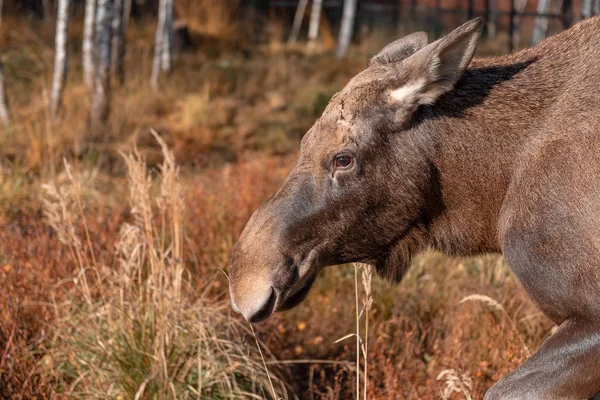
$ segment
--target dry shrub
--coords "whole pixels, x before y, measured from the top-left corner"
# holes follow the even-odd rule
[[[241,343],[242,337],[253,335],[246,325],[230,316],[228,300],[216,300],[208,294],[212,281],[204,282],[199,292],[193,292],[185,279],[184,252],[184,206],[178,168],[171,153],[161,139],[154,134],[162,149],[164,159],[159,171],[160,183],[156,189],[146,166],[146,159],[137,152],[122,155],[127,165],[131,221],[122,224],[115,250],[115,266],[100,265],[94,256],[93,239],[88,232],[81,199],[79,179],[65,163],[69,180],[67,186],[45,185],[44,209],[48,223],[53,227],[78,267],[72,279],[72,293],[68,301],[55,304],[56,328],[49,352],[44,361],[46,375],[51,375],[57,381],[57,390],[70,397],[91,398],[187,398],[194,397],[227,398],[260,398],[286,394],[285,384],[278,375],[269,376],[253,343]]]

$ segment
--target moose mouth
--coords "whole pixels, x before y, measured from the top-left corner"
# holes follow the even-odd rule
[[[308,294],[316,278],[317,273],[312,273],[298,280],[287,290],[279,290],[271,286],[271,293],[267,301],[257,313],[251,318],[250,322],[255,323],[261,322],[267,319],[276,311],[285,311],[294,307],[303,301]]]
[[[295,286],[285,298],[281,305],[277,306],[277,311],[285,311],[290,309],[294,307],[304,300],[308,294],[316,278],[316,273],[310,275],[305,279]]]

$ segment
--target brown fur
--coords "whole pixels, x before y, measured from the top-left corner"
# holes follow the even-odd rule
[[[502,57],[471,60],[481,29],[481,20],[471,21],[429,46],[423,33],[413,34],[385,47],[341,92],[335,95],[319,120],[303,138],[300,159],[279,192],[254,214],[232,252],[231,289],[233,306],[251,320],[265,319],[275,310],[289,308],[303,299],[318,271],[328,265],[357,261],[375,263],[380,274],[398,282],[408,269],[412,255],[428,246],[458,256],[500,251],[539,307],[561,327],[529,360],[490,389],[485,399],[586,399],[600,390],[600,155],[600,18],[591,18],[531,49]],[[349,169],[336,169],[333,161],[338,154],[350,154],[355,162]]]

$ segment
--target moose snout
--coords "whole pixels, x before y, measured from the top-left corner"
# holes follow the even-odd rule
[[[276,311],[290,308],[289,299],[298,299],[303,296],[295,296],[306,280],[301,279],[307,275],[307,267],[315,257],[307,257],[312,252],[303,250],[291,240],[288,229],[290,210],[298,211],[289,205],[292,198],[276,196],[256,210],[248,222],[232,250],[229,268],[229,284],[232,308],[243,315],[249,322],[259,322],[265,320]]]
[[[278,301],[278,296],[276,291],[272,286],[260,285],[256,285],[250,293],[241,296],[237,295],[232,284],[230,284],[230,288],[231,302],[233,310],[243,315],[246,320],[253,323],[261,322],[273,314]]]
[[[255,229],[251,223],[247,227],[238,241],[233,248],[229,268],[230,278],[229,285],[231,301],[233,310],[243,315],[245,319],[251,322],[259,322],[265,320],[275,312],[282,297],[282,289],[287,281],[286,270],[279,268],[283,258],[278,251],[277,241],[266,235],[266,229]]]

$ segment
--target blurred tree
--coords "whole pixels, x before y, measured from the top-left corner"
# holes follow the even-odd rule
[[[10,121],[8,109],[8,103],[4,85],[4,81],[3,68],[0,62],[0,121],[5,129],[10,125]],[[0,25],[2,21],[2,14],[3,2],[4,1],[0,0]]]
[[[354,23],[356,11],[357,0],[344,0],[344,3],[342,19],[338,41],[338,46],[336,51],[336,55],[337,59],[342,58],[346,55],[353,33]]]
[[[2,64],[0,64],[0,121],[5,129],[8,127],[10,123],[8,108],[8,103],[4,85],[4,80]]]
[[[486,0],[487,14],[487,35],[488,39],[492,39],[492,40],[496,37],[497,27],[497,13],[496,0]]]
[[[171,71],[172,60],[173,38],[173,15],[174,9],[173,4],[173,0],[166,0],[165,20],[164,31],[164,36],[162,45],[161,66],[162,71],[167,72],[167,73]]]
[[[94,63],[95,67],[93,87],[91,99],[90,122],[93,130],[104,124],[108,117],[110,108],[110,78],[112,33],[114,6],[114,0],[98,0],[94,36]]]
[[[287,43],[291,44],[295,43],[299,34],[304,16],[308,0],[300,0],[296,9],[294,20],[290,36]]]
[[[44,22],[48,22],[50,18],[49,7],[49,1],[47,0],[42,0],[42,13]]]
[[[582,5],[582,15],[584,18],[588,18],[592,16],[593,14],[593,0],[583,0]]]
[[[58,7],[55,42],[55,54],[54,71],[51,91],[50,104],[50,110],[52,118],[56,117],[59,108],[62,102],[62,97],[67,70],[67,42],[68,38],[67,31],[69,20],[69,8],[70,0],[58,0]]]
[[[111,58],[112,62],[112,68],[113,74],[117,77],[119,84],[123,85],[125,78],[125,74],[123,62],[124,61],[125,47],[124,20],[124,15],[125,7],[124,0],[114,0],[115,4],[112,23],[112,54]]]
[[[521,19],[520,15],[524,12],[527,4],[527,0],[510,0],[513,2],[512,5],[514,7],[515,11],[511,25],[510,29],[512,30],[511,39],[512,37],[511,49],[517,49],[519,45],[520,41],[520,29]]]
[[[534,46],[544,39],[547,35],[548,29],[548,18],[543,15],[539,15],[536,17],[534,31],[532,40],[532,44]],[[547,14],[549,10],[550,0],[538,0],[537,13],[539,14]]]
[[[158,19],[155,41],[155,48],[151,81],[151,86],[156,90],[158,90],[158,83],[160,71],[169,72],[171,67],[172,35],[173,9],[173,4],[172,0],[160,0],[159,4]]]
[[[308,46],[309,50],[314,48],[316,44],[320,22],[320,18],[322,6],[322,0],[313,0],[312,3],[310,20],[309,25],[308,39],[309,37]]]
[[[126,34],[132,9],[132,0],[124,0],[123,22],[123,30],[125,36]]]
[[[93,87],[94,68],[93,59],[93,53],[94,25],[96,6],[96,0],[86,0],[83,32],[82,51],[82,61],[84,81],[90,91]]]

